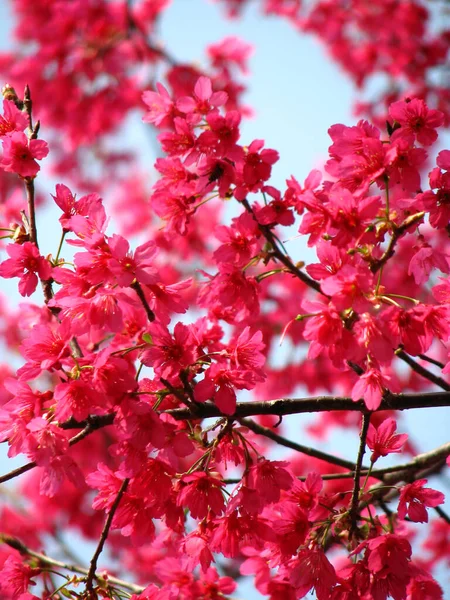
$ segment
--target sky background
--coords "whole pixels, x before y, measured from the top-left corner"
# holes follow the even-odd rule
[[[242,131],[242,140],[247,143],[255,139],[264,139],[267,147],[276,149],[280,154],[280,160],[274,167],[271,183],[284,190],[286,178],[293,175],[302,183],[312,168],[320,167],[326,158],[330,140],[326,132],[333,123],[355,124],[350,107],[357,92],[351,82],[328,57],[318,41],[297,32],[285,21],[279,18],[262,16],[257,9],[259,2],[252,2],[239,20],[227,20],[222,6],[205,0],[173,0],[163,17],[160,27],[160,39],[175,58],[182,61],[204,60],[206,44],[217,42],[229,35],[236,35],[254,46],[247,83],[249,89],[244,101],[256,111],[254,118],[245,122]],[[447,412],[436,409],[408,411],[401,418],[401,430],[411,433],[414,440],[420,440],[420,451],[427,451],[448,440],[449,421]],[[357,449],[357,436],[348,436],[341,430],[320,447],[325,450],[354,459]],[[47,210],[37,222],[44,253],[55,252],[58,241],[55,237],[52,227],[58,216],[54,210]],[[0,49],[7,49],[11,41],[10,33],[12,24],[9,1],[0,0]],[[303,443],[318,445],[317,441],[308,439],[302,432],[302,426],[311,419],[307,416],[293,418],[289,437]],[[140,144],[148,136],[138,118],[127,129],[127,144]],[[234,595],[238,599],[255,600],[262,597],[254,591],[251,583],[243,583]],[[20,298],[15,292],[17,282],[0,280],[0,287],[13,303]],[[39,179],[39,187],[45,194],[54,191],[54,180],[45,175],[45,169]],[[301,239],[294,242],[304,261],[313,261],[315,257]],[[5,462],[6,449],[0,446],[0,472],[5,472],[22,461]],[[155,160],[148,147],[148,166]],[[84,554],[89,551],[89,545],[78,545]],[[448,496],[450,488],[440,487]]]

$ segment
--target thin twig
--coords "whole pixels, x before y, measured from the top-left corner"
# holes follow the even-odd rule
[[[242,203],[246,210],[252,215],[265,239],[271,244],[273,256],[287,268],[291,273],[302,281],[306,285],[312,288],[321,294],[325,295],[322,291],[319,283],[300,270],[292,261],[292,260],[281,251],[273,233],[269,227],[258,222],[252,208],[247,199],[243,199]]]
[[[394,255],[397,242],[410,227],[420,222],[423,219],[425,212],[420,212],[409,216],[405,220],[401,225],[397,226],[392,224],[394,228],[392,236],[385,251],[382,256],[371,265],[370,269],[374,274]]]
[[[95,417],[90,417],[82,424],[78,424],[85,428],[69,440],[69,445],[72,446],[79,442],[96,430],[107,425],[111,424],[111,415],[105,415],[106,419],[95,419]],[[32,461],[20,467],[19,467],[0,477],[0,484],[12,479],[36,467],[37,465],[36,461]]]
[[[434,509],[439,516],[447,523],[450,525],[450,518],[447,514],[440,506],[436,506]]]
[[[63,562],[34,551],[29,548],[18,539],[9,535],[0,533],[0,543],[4,543],[16,550],[22,555],[37,559],[41,564],[60,568],[75,573],[87,576],[89,572],[89,570],[81,566]],[[127,589],[138,594],[142,592],[144,588],[141,586],[133,584],[115,577],[108,574],[107,576],[101,575],[96,575],[95,578],[103,583],[104,582]]]
[[[389,475],[395,473],[400,474],[402,478],[407,479],[411,473],[428,468],[434,468],[437,466],[442,466],[445,462],[446,457],[450,455],[450,442],[426,453],[419,455],[409,462],[379,469],[373,469],[369,475],[373,478],[382,481]],[[355,474],[354,469],[348,472],[325,474],[321,475],[322,480],[334,480],[354,478]],[[223,480],[227,484],[235,484],[240,482],[242,478],[231,478]],[[360,477],[366,476],[369,471],[367,468],[361,468]],[[306,480],[307,476],[298,476],[297,479],[301,481]]]
[[[98,559],[102,551],[109,533],[110,528],[115,514],[128,485],[130,479],[124,479],[116,497],[109,512],[102,531],[98,545],[91,560],[86,582],[86,588],[87,592],[93,592],[93,582],[96,572]]]
[[[239,423],[246,427],[258,435],[262,435],[281,445],[289,448],[304,454],[347,469],[353,470],[355,466],[353,462],[335,456],[316,449],[305,446],[289,440],[277,434],[270,429],[262,426],[249,419],[239,419]]]
[[[148,319],[152,323],[155,319],[155,314],[151,309],[145,296],[145,294],[139,282],[135,281],[130,285],[136,292],[144,308]]]
[[[370,422],[371,413],[363,413],[360,435],[360,441],[354,475],[354,484],[349,514],[350,514],[350,538],[356,530],[357,526],[358,506],[360,487],[360,482],[362,463],[365,451],[367,435]]]
[[[411,367],[413,371],[427,379],[439,387],[447,391],[450,391],[450,385],[445,380],[438,376],[434,374],[430,371],[421,365],[417,363],[407,354],[401,348],[395,352],[397,356]]]
[[[419,354],[418,357],[423,360],[435,365],[436,366],[442,369],[445,367],[445,364],[440,361],[437,360],[424,354]]]

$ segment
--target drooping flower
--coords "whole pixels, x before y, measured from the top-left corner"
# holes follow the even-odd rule
[[[398,509],[399,518],[403,519],[407,516],[414,522],[428,522],[428,515],[426,507],[435,507],[445,502],[445,497],[443,493],[433,489],[423,487],[427,483],[427,479],[421,479],[405,485],[401,488]]]

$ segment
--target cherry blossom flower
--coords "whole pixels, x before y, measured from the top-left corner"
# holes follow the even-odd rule
[[[407,516],[414,522],[428,522],[428,515],[426,507],[435,507],[443,503],[445,499],[444,494],[433,489],[423,487],[428,482],[425,478],[406,485],[401,488],[398,509],[399,518],[403,519]]]
[[[400,452],[403,446],[406,442],[408,438],[408,434],[397,434],[396,429],[397,425],[395,419],[389,418],[382,421],[382,423],[376,427],[371,423],[369,425],[367,437],[367,445],[372,451],[371,462],[375,462],[380,456],[386,456],[391,453]]]
[[[38,284],[38,277],[42,281],[50,279],[52,272],[52,268],[49,262],[44,257],[40,255],[37,246],[30,242],[26,242],[22,245],[16,244],[9,244],[6,249],[10,258],[0,264],[0,276],[7,278],[20,277],[19,286],[19,291],[22,296],[29,296],[33,294]]]
[[[2,138],[3,148],[3,155],[0,163],[5,171],[15,173],[23,177],[35,177],[40,170],[40,166],[37,161],[46,157],[49,151],[47,143],[42,140],[32,139],[28,139],[24,133],[19,131],[15,131],[9,135]]]

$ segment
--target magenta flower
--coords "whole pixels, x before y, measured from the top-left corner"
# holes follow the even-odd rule
[[[420,144],[427,146],[435,142],[438,136],[436,129],[444,123],[444,117],[443,113],[437,110],[428,108],[422,99],[414,98],[415,99],[395,102],[390,106],[389,111],[390,116],[402,126],[394,134],[394,138],[408,136],[414,136]]]
[[[3,147],[3,156],[0,164],[5,171],[15,173],[22,177],[35,177],[39,171],[40,167],[37,161],[47,156],[48,152],[48,145],[44,140],[31,139],[29,140],[23,132],[15,132],[2,139]]]
[[[367,437],[367,445],[372,451],[371,461],[374,462],[381,456],[386,456],[391,453],[395,453],[400,452],[403,446],[406,442],[408,438],[408,434],[396,434],[396,423],[394,419],[389,418],[383,421],[378,427],[374,427],[370,422]]]
[[[433,489],[423,487],[428,482],[425,478],[406,485],[401,488],[398,509],[398,518],[405,519],[407,515],[413,522],[428,522],[428,515],[426,507],[435,507],[444,503],[445,497],[443,493]]]
[[[219,515],[223,512],[225,504],[223,494],[221,488],[225,486],[224,482],[214,477],[203,471],[198,471],[188,475],[184,475],[181,479],[182,486],[178,495],[177,504],[188,508],[193,519],[202,519],[207,517],[211,512],[215,515]]]
[[[42,281],[47,280],[51,278],[52,268],[49,262],[39,254],[39,251],[36,245],[30,242],[26,242],[22,245],[16,244],[11,244],[7,246],[6,250],[10,258],[1,263],[0,268],[0,276],[6,278],[20,277],[19,286],[19,291],[22,296],[29,296],[33,294],[38,284],[38,277]]]
[[[17,131],[24,131],[28,125],[28,119],[24,112],[18,109],[14,103],[14,102],[5,99],[3,102],[3,109],[4,115],[0,115],[0,137],[2,137],[13,133]]]
[[[353,401],[356,402],[362,398],[369,410],[377,410],[381,403],[382,397],[385,390],[385,384],[389,378],[383,375],[378,369],[370,368],[364,374],[360,376],[354,386],[351,394]]]

